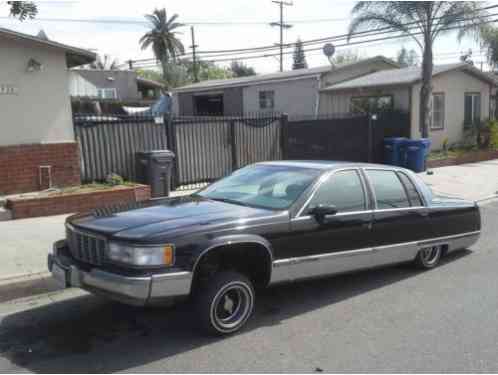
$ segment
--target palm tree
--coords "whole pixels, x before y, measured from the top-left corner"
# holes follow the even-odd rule
[[[116,70],[118,67],[118,62],[116,59],[112,59],[109,55],[106,54],[102,56],[98,54],[96,61],[92,62],[89,66],[90,69],[97,70]]]
[[[422,71],[422,85],[420,93],[419,125],[422,137],[428,137],[430,118],[430,98],[432,91],[433,54],[433,44],[437,37],[448,32],[453,28],[459,28],[458,36],[459,40],[468,33],[478,34],[486,13],[482,8],[482,2],[465,1],[461,2],[454,1],[385,1],[360,1],[352,9],[353,18],[349,27],[349,38],[357,31],[386,27],[398,31],[402,34],[413,38],[421,49],[423,54]]]
[[[178,31],[175,30],[185,25],[174,21],[178,18],[177,13],[168,19],[166,11],[163,7],[163,9],[155,9],[152,14],[145,15],[145,17],[151,24],[151,30],[142,36],[139,42],[141,45],[141,49],[144,50],[151,46],[157,61],[160,62],[162,67],[164,80],[167,81],[167,77],[168,63],[171,61],[175,62],[178,55],[184,54],[185,50],[183,44],[177,37]]]

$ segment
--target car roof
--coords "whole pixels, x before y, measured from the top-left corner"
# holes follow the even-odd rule
[[[294,167],[308,168],[312,169],[325,170],[331,170],[350,167],[372,167],[392,169],[401,169],[398,167],[388,165],[369,163],[354,162],[342,161],[318,160],[286,160],[284,161],[275,161],[261,162],[256,165],[272,165]]]

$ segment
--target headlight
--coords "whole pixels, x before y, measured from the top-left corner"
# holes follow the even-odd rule
[[[113,242],[109,243],[108,257],[113,261],[138,266],[171,266],[174,262],[174,246],[170,244],[154,246],[137,246],[121,244]]]

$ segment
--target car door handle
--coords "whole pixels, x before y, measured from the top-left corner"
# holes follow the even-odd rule
[[[429,210],[427,209],[421,209],[423,210],[419,210],[418,213],[421,216],[425,217],[429,216]]]

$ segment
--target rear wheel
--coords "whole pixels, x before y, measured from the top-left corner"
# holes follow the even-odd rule
[[[428,269],[433,268],[437,266],[439,262],[443,252],[443,246],[439,245],[440,246],[432,246],[421,249],[417,255],[415,260],[415,264],[420,268],[424,269]]]
[[[237,272],[229,271],[224,271],[216,274],[208,281],[206,285],[199,290],[196,299],[197,309],[199,316],[201,327],[204,331],[210,334],[220,335],[233,333],[241,329],[252,314],[254,306],[255,296],[253,285],[247,277]]]

